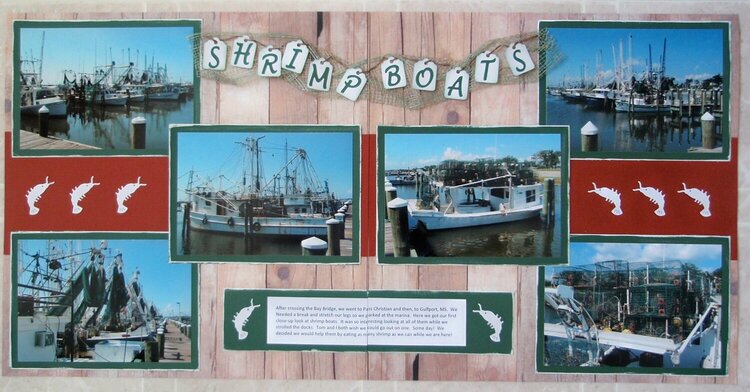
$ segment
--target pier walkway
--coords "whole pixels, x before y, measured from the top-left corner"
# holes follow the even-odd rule
[[[165,336],[165,343],[164,358],[160,359],[160,362],[179,362],[190,363],[192,356],[192,345],[190,337],[187,336],[181,333],[180,328],[175,321],[171,320],[167,322]]]
[[[68,150],[94,150],[99,148],[72,141],[57,138],[53,137],[45,138],[36,133],[24,130],[20,130],[20,149],[45,149]]]

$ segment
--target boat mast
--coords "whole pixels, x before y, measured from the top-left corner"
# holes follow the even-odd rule
[[[288,165],[286,165],[285,168],[285,194],[289,195],[289,176]],[[289,163],[288,156],[288,140],[285,139],[285,150],[284,148],[285,153],[285,157],[284,161]]]
[[[43,76],[42,72],[43,68],[44,48],[45,40],[45,36],[46,32],[44,31],[43,30],[42,39],[41,51],[40,60],[39,83],[40,87],[42,84],[42,80]]]

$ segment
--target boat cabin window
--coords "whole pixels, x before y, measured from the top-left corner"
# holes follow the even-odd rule
[[[56,97],[56,96],[52,91],[48,90],[41,90],[36,93],[36,98],[37,100],[42,99]]]
[[[205,205],[207,206],[211,206],[212,204],[210,200],[205,200]]]
[[[46,347],[55,344],[55,336],[53,332],[45,331],[36,331],[35,334],[35,347]]]
[[[527,203],[531,203],[535,201],[536,197],[536,190],[527,190],[526,193],[526,201]]]
[[[297,213],[301,212],[300,211],[300,209],[298,208],[294,208],[294,212]]]
[[[507,188],[492,188],[490,191],[490,195],[496,197],[504,199],[508,199],[508,193],[509,193]]]

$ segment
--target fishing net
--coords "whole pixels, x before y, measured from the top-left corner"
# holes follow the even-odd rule
[[[309,89],[306,84],[307,73],[297,74],[282,69],[280,78],[302,91],[324,97],[345,99],[336,92],[335,88],[345,71],[350,68],[360,68],[368,80],[360,96],[360,100],[366,99],[373,103],[385,104],[413,109],[420,109],[446,100],[443,94],[446,72],[457,67],[472,73],[479,54],[485,52],[497,54],[501,61],[499,84],[505,85],[535,82],[563,59],[553,38],[544,31],[525,33],[489,40],[461,60],[429,58],[438,66],[438,77],[435,91],[420,91],[409,87],[390,90],[384,89],[380,73],[380,64],[390,57],[401,59],[405,64],[407,79],[411,80],[414,64],[424,58],[408,56],[396,53],[388,53],[358,61],[350,64],[324,48],[318,47],[298,36],[276,33],[256,33],[252,34],[232,32],[195,34],[189,37],[193,47],[195,72],[203,78],[234,85],[246,85],[262,77],[257,75],[257,69],[246,69],[234,67],[228,64],[225,70],[221,71],[202,69],[202,46],[205,41],[216,38],[226,42],[229,51],[235,38],[246,36],[256,42],[259,48],[271,45],[282,50],[288,41],[301,40],[309,47],[310,53],[305,67],[306,71],[310,63],[318,59],[326,59],[333,67],[333,77],[332,88],[325,92]],[[523,43],[533,57],[537,57],[534,69],[520,76],[514,76],[504,59],[504,49],[518,42]],[[478,83],[469,77],[469,92],[492,86],[494,84]],[[540,58],[533,54],[545,54]]]

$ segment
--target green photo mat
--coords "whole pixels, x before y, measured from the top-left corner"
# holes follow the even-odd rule
[[[465,265],[472,264],[500,265],[505,264],[528,265],[545,265],[564,264],[568,262],[569,213],[568,205],[569,181],[569,151],[568,126],[512,126],[492,127],[470,126],[379,126],[378,131],[377,207],[378,214],[377,239],[378,262],[384,264],[461,264]],[[560,160],[559,165],[560,177],[559,208],[554,212],[555,224],[549,228],[537,229],[547,231],[540,236],[545,238],[549,237],[559,256],[510,256],[506,255],[488,256],[436,256],[402,257],[386,255],[386,220],[387,213],[385,203],[386,155],[385,139],[387,135],[418,135],[428,141],[431,135],[456,135],[459,142],[461,135],[494,135],[510,134],[547,135],[560,135]],[[505,224],[513,224],[517,222],[512,222],[482,227],[501,227]],[[499,155],[505,156],[513,152],[500,151]],[[554,244],[557,233],[559,229],[559,244]],[[455,230],[449,229],[438,232],[445,233]],[[524,221],[531,221],[538,218],[532,218]],[[516,157],[520,160],[528,157]],[[540,183],[545,179],[540,178]]]
[[[18,20],[13,22],[13,105],[12,109],[13,117],[12,140],[14,156],[109,156],[116,155],[125,156],[156,155],[166,155],[169,147],[162,149],[74,149],[21,149],[20,144],[21,113],[20,109],[21,75],[20,63],[22,54],[20,52],[21,45],[20,36],[21,29],[49,29],[47,30],[78,28],[143,28],[186,27],[194,29],[192,35],[201,33],[201,20],[118,20],[96,21],[34,21]],[[200,123],[200,76],[198,70],[193,69],[192,123]],[[187,47],[190,43],[190,37],[186,36],[185,41]],[[193,59],[190,67],[194,67],[195,59]],[[168,129],[163,129],[164,133],[168,136]],[[132,126],[128,121],[128,127]],[[135,51],[136,47],[130,48]]]
[[[70,233],[12,233],[11,240],[12,246],[11,255],[11,328],[10,332],[11,352],[10,366],[14,368],[63,368],[86,369],[123,369],[146,370],[193,370],[198,369],[199,357],[199,305],[198,301],[199,279],[198,265],[190,266],[190,274],[191,306],[189,310],[192,321],[189,334],[191,361],[182,363],[174,362],[132,362],[126,363],[77,361],[71,362],[63,359],[57,362],[18,361],[18,317],[19,311],[18,284],[18,246],[20,241],[29,240],[78,240],[82,241],[93,240],[162,240],[167,244],[167,238],[166,234],[146,233],[72,232]],[[168,259],[162,260],[166,266],[170,263]]]
[[[729,237],[660,237],[576,235],[571,237],[571,245],[578,243],[635,245],[640,244],[695,245],[716,245],[721,247],[721,262],[720,273],[721,287],[719,292],[722,299],[720,304],[721,310],[718,316],[721,325],[719,330],[721,346],[719,350],[720,360],[720,368],[704,368],[700,367],[686,368],[675,367],[669,368],[664,368],[665,359],[660,366],[654,364],[655,357],[658,364],[658,354],[646,354],[646,358],[629,356],[630,366],[605,365],[594,366],[562,365],[551,365],[545,363],[546,355],[566,355],[565,350],[553,352],[553,346],[547,346],[548,339],[545,335],[545,305],[546,269],[551,267],[540,267],[538,273],[537,301],[538,301],[537,326],[536,371],[547,373],[592,374],[667,374],[713,376],[727,375],[727,360],[729,341],[730,278],[729,273]],[[619,333],[623,347],[633,353],[647,350],[640,350],[637,345],[631,347],[627,344],[641,344],[641,348],[644,343],[634,343],[628,339],[627,330]],[[647,287],[646,292],[651,288],[656,289],[664,288],[668,290],[674,283],[662,284],[657,283],[649,284],[640,287]],[[572,340],[575,347],[585,347],[587,343],[582,334]],[[606,276],[597,274],[594,279],[599,281],[602,286],[608,281]],[[669,328],[675,328],[674,320],[667,315],[659,317],[668,321]],[[628,262],[628,267],[633,262],[637,263],[645,260],[614,260],[607,263]],[[664,255],[662,260],[671,264],[681,260]],[[664,293],[665,307],[669,307],[670,297]],[[589,271],[592,275],[595,271],[590,268],[585,270],[578,268],[581,274]],[[658,268],[654,267],[651,276],[659,276]],[[573,279],[582,280],[582,275],[571,275]],[[613,294],[607,294],[604,298],[620,298]],[[657,294],[656,301],[657,305],[662,294]],[[591,267],[593,262],[579,265]],[[680,325],[689,321],[680,319]],[[693,343],[700,344],[700,337]],[[683,336],[682,344],[689,336]],[[674,276],[682,282],[683,277]],[[606,349],[600,349],[600,353],[604,353]],[[707,256],[703,255],[701,259],[705,260]],[[571,249],[571,257],[575,253]],[[561,345],[568,348],[567,343]],[[630,277],[624,279],[631,279],[635,272]],[[691,349],[690,345],[684,350]],[[667,350],[666,357],[671,351]],[[578,265],[571,265],[572,269]],[[558,269],[565,267],[554,267]]]
[[[730,38],[730,22],[661,22],[639,21],[635,22],[625,21],[539,21],[539,32],[549,37],[549,29],[631,29],[636,31],[640,29],[652,29],[717,30],[721,33],[722,57],[723,66],[721,70],[723,95],[721,100],[723,113],[720,119],[716,118],[716,122],[721,128],[722,147],[720,152],[640,152],[604,151],[582,152],[580,148],[575,149],[571,143],[570,158],[641,159],[677,159],[700,160],[728,160],[730,156],[731,140],[729,129],[731,112],[730,97],[732,92],[730,90],[732,76],[731,67]],[[557,125],[548,121],[547,93],[548,83],[547,79],[551,70],[539,77],[539,124]],[[664,36],[659,36],[651,43],[655,44],[652,60],[656,65],[662,52],[661,42]],[[610,64],[612,55],[607,47],[602,53],[600,61],[606,66]],[[591,53],[591,63],[588,68],[589,79],[594,72],[593,64],[596,53],[592,48]],[[581,130],[571,128],[570,139],[581,138]],[[540,67],[544,68],[546,54],[543,47],[539,55]],[[632,118],[638,120],[649,118],[648,115],[636,115]],[[670,43],[666,41],[666,57],[669,57]],[[671,137],[672,130],[667,128],[665,137]],[[603,129],[599,131],[599,145],[601,145]],[[555,53],[563,55],[563,62],[565,54],[557,48]],[[627,54],[627,44],[626,42],[623,57]],[[693,115],[693,119],[700,118],[701,114]],[[638,57],[637,62],[644,63],[643,59]],[[671,69],[666,66],[666,74]],[[615,47],[616,51],[623,49]],[[574,77],[578,75],[568,75]]]
[[[349,264],[359,263],[361,238],[360,227],[360,180],[361,143],[359,126],[318,125],[179,125],[171,127],[170,134],[170,260],[177,262],[238,262],[261,263],[294,263]],[[284,134],[350,134],[352,151],[351,171],[352,203],[347,214],[351,212],[351,255],[332,256],[314,255],[302,255],[301,245],[298,255],[262,254],[181,254],[178,243],[182,234],[178,229],[184,212],[177,212],[179,192],[177,178],[185,173],[177,173],[178,165],[178,138],[183,134],[207,132],[234,134],[251,133]],[[332,157],[313,157],[313,164],[327,159],[331,161]],[[294,237],[302,241],[305,236]],[[257,241],[263,241],[262,235]],[[294,144],[294,140],[290,139],[290,143]]]
[[[510,354],[512,350],[512,336],[514,325],[514,294],[503,292],[407,291],[347,291],[325,290],[268,290],[226,289],[224,295],[224,322],[223,326],[224,348],[230,350],[243,350],[264,351],[268,350],[291,351],[408,352],[468,353],[490,354]],[[325,299],[385,299],[466,300],[466,342],[461,346],[409,345],[375,345],[371,344],[355,345],[281,344],[267,342],[267,321],[270,310],[267,305],[269,297],[297,297],[301,299],[322,298],[326,306]],[[493,318],[499,316],[502,322],[497,343],[490,339],[490,335],[498,331],[488,324],[497,320]],[[237,327],[248,333],[246,339],[239,339]],[[251,302],[254,307],[249,316],[245,309]],[[234,320],[245,316],[237,326]],[[479,314],[480,304],[484,315]],[[391,320],[399,321],[398,315]],[[340,322],[346,318],[335,318]],[[302,321],[300,325],[308,325]]]

